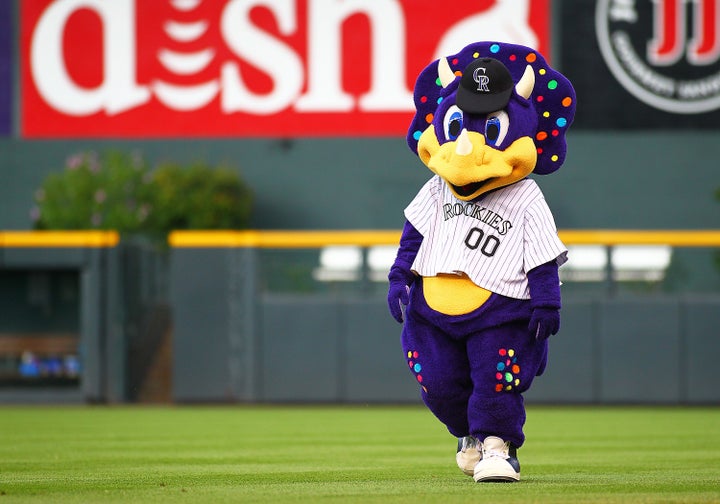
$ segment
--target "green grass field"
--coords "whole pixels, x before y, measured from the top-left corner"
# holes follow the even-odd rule
[[[0,504],[23,502],[63,503],[152,502],[279,502],[534,503],[622,502],[643,503],[697,503],[720,502],[720,408],[530,407],[528,413],[527,442],[519,452],[523,480],[517,484],[477,484],[458,470],[454,463],[455,441],[423,407],[336,406],[116,407],[30,407],[0,406]]]

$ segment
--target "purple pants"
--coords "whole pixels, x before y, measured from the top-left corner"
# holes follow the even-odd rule
[[[495,294],[481,307],[469,314],[454,316],[442,314],[428,307],[424,299],[421,279],[412,286],[402,334],[402,345],[408,365],[420,387],[423,402],[456,438],[472,434],[480,439],[491,435],[500,437],[518,447],[524,443],[523,427],[526,417],[522,394],[529,388],[535,376],[543,373],[547,360],[547,340],[539,342],[527,331],[531,311],[529,301],[513,299]]]

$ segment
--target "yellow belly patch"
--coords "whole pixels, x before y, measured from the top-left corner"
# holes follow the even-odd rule
[[[439,274],[433,277],[423,277],[423,289],[425,299],[429,307],[436,311],[449,315],[460,315],[469,313],[483,305],[493,293],[474,284],[467,275]]]

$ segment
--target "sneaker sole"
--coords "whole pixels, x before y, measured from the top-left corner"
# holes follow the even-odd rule
[[[520,480],[520,472],[510,465],[506,460],[498,461],[489,458],[488,461],[481,461],[475,468],[473,479],[477,482],[516,482]]]
[[[520,482],[520,475],[519,474],[515,475],[495,475],[481,476],[479,477],[474,475],[473,478],[477,483],[486,482],[509,483],[516,482]]]

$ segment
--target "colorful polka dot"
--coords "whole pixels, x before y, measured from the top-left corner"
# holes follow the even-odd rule
[[[409,350],[407,353],[408,364],[411,371],[415,373],[416,379],[418,383],[423,383],[423,376],[419,373],[423,370],[422,364],[417,360],[420,356],[418,351]],[[423,390],[427,391],[423,386]]]
[[[427,96],[423,96],[420,98],[420,102],[424,104],[425,103],[426,103],[428,99]]]
[[[419,140],[422,134],[422,132],[418,130],[416,130],[413,134],[413,138],[417,141]]]
[[[552,130],[551,134],[552,134],[553,137],[557,137],[559,135],[559,131],[557,130]]]
[[[439,105],[443,100],[443,97],[439,97],[437,100],[437,104]]]
[[[490,52],[492,52],[494,54],[498,53],[500,49],[500,48],[499,44],[492,44],[490,47]]]
[[[571,97],[566,97],[561,101],[562,106],[567,107],[569,107],[571,104],[572,106],[573,101]]]
[[[541,75],[545,75],[546,73],[546,69],[542,68],[543,69],[540,69],[538,73]]]
[[[432,123],[434,116],[432,113],[430,113],[425,116],[425,119],[428,124]]]
[[[480,53],[478,52],[474,52],[472,57],[475,59],[477,59],[480,55]]]
[[[546,139],[547,139],[548,136],[546,132],[542,131],[541,131],[536,134],[536,138],[538,141],[542,141]]]
[[[553,162],[557,162],[559,158],[559,156],[557,155],[553,155],[551,158],[551,159]]]
[[[544,96],[542,95],[540,95],[536,97],[537,102],[543,102],[544,98]]]
[[[548,111],[544,111],[542,115],[546,118],[550,117],[550,113]]]
[[[561,117],[556,120],[556,125],[559,127],[563,127],[567,126],[567,119],[563,117]]]
[[[547,84],[548,89],[553,90],[557,88],[558,87],[558,83],[556,80],[552,79],[553,80],[548,81],[548,86]]]
[[[452,61],[452,63],[453,65],[457,65],[459,62],[458,58],[454,58]]]
[[[501,348],[498,352],[503,359],[496,366],[497,371],[495,374],[496,381],[495,388],[495,392],[509,391],[513,390],[513,387],[519,386],[520,380],[518,376],[521,370],[520,366],[517,362],[517,357],[514,349],[509,349]]]
[[[515,54],[513,54],[509,56],[509,60],[515,62],[517,58]]]

